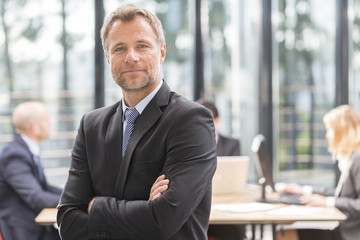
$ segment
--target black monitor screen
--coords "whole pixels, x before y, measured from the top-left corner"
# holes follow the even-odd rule
[[[266,141],[266,137],[261,134],[257,134],[259,135],[256,135],[252,143],[252,144],[251,148],[255,155],[256,164],[256,168],[259,178],[260,179],[265,180],[265,185],[269,185],[272,189],[274,191],[275,191],[275,187],[273,179],[271,163],[270,164],[269,152],[267,148]]]

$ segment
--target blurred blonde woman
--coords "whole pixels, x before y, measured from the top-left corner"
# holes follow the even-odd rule
[[[304,230],[298,231],[300,239],[331,239],[354,240],[360,239],[360,113],[356,111],[349,105],[342,105],[333,109],[324,115],[323,119],[326,129],[326,137],[329,146],[328,148],[331,153],[336,156],[341,174],[339,181],[335,189],[329,189],[322,187],[301,186],[297,184],[288,184],[283,191],[302,195],[300,201],[304,204],[312,206],[335,206],[347,216],[347,220],[339,224],[339,226],[331,231],[308,231]]]

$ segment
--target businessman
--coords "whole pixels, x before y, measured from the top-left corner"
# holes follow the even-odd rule
[[[59,203],[57,220],[62,240],[75,239],[177,239],[182,240],[207,239],[206,235],[211,205],[211,182],[216,166],[216,152],[213,122],[211,115],[207,109],[171,91],[162,77],[161,67],[165,57],[166,48],[162,26],[158,18],[150,12],[135,5],[129,4],[120,7],[106,18],[101,33],[102,42],[106,58],[111,68],[112,77],[122,90],[123,98],[113,105],[86,113],[82,118],[73,149],[69,176]]]
[[[26,102],[17,106],[14,110],[12,118],[16,131],[15,137],[13,141],[5,146],[0,157],[0,222],[1,234],[5,240],[19,240],[23,239],[32,240],[45,240],[60,239],[57,231],[52,227],[45,227],[37,225],[34,220],[43,208],[56,207],[60,197],[61,189],[48,184],[43,171],[39,157],[41,140],[48,138],[50,125],[48,115],[45,107],[42,103],[36,102]]]

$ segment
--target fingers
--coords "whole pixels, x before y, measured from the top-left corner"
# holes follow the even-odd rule
[[[305,205],[310,205],[311,200],[311,196],[308,196],[304,195],[300,197],[300,202]]]
[[[160,197],[162,193],[163,192],[168,189],[168,185],[164,185],[164,186],[157,188],[154,192],[150,194],[150,196],[149,200],[154,200]]]
[[[165,179],[165,175],[162,175],[158,177],[154,183],[151,189],[149,200],[154,200],[159,197],[160,197],[162,193],[168,189],[169,180],[167,179]]]
[[[160,176],[159,176],[154,183],[153,186],[162,180],[166,179],[165,178],[165,175],[164,174]]]
[[[302,204],[304,204],[308,206],[325,206],[326,204],[326,198],[323,196],[316,194],[312,194],[314,195],[307,195],[301,196],[300,200]]]
[[[161,186],[160,186],[151,191],[150,195],[149,200],[154,200],[159,197],[160,197],[162,193],[168,189],[168,185],[163,185]]]
[[[289,183],[291,184],[287,184],[284,189],[283,191],[286,192],[300,195],[301,193],[302,195],[302,186],[299,185],[294,183]]]

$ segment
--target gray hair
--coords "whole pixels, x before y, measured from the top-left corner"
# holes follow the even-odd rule
[[[161,22],[156,15],[149,11],[145,9],[139,7],[133,4],[127,4],[121,6],[111,13],[109,15],[105,20],[100,33],[101,38],[104,51],[107,52],[106,40],[109,31],[113,23],[117,21],[129,22],[133,20],[137,17],[143,17],[150,25],[153,29],[158,41],[161,47],[165,42],[165,40],[163,28]]]

